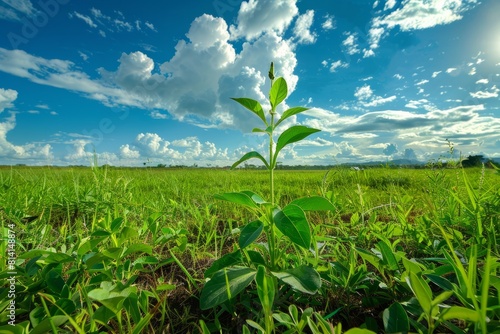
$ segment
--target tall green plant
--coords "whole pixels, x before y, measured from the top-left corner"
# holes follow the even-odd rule
[[[264,164],[269,174],[270,201],[266,201],[259,195],[251,191],[234,192],[214,195],[218,199],[243,206],[258,217],[241,228],[237,249],[217,260],[205,273],[205,277],[210,279],[203,288],[200,301],[201,309],[208,309],[228,301],[241,292],[254,280],[266,314],[266,331],[272,330],[272,322],[270,318],[274,295],[278,293],[277,287],[279,282],[287,284],[297,291],[309,294],[315,294],[321,286],[320,275],[314,268],[306,264],[313,238],[305,212],[311,210],[334,210],[334,206],[324,197],[314,196],[295,200],[282,208],[278,206],[275,199],[274,178],[274,171],[277,165],[279,155],[284,148],[303,139],[320,130],[300,125],[294,125],[281,132],[276,142],[275,137],[276,131],[283,121],[308,109],[304,107],[294,107],[286,110],[279,116],[276,108],[284,101],[288,94],[287,82],[281,77],[275,78],[273,63],[268,74],[272,84],[269,93],[269,103],[271,107],[267,118],[259,101],[247,98],[234,98],[232,99],[259,117],[263,124],[263,128],[254,128],[253,132],[266,134],[268,138],[268,158],[255,151],[248,152],[232,165],[233,169],[247,160],[258,159]],[[295,253],[294,257],[288,257],[290,253]],[[257,243],[258,239],[264,242]]]

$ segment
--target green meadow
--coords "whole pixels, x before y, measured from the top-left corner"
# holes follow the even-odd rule
[[[280,208],[302,207],[310,237],[305,247],[291,235],[276,230],[275,263],[266,270],[269,235],[259,234],[255,216],[257,205],[233,197],[246,190],[256,204],[265,205],[260,199],[271,196],[268,171],[256,170],[84,167],[4,167],[0,169],[0,214],[2,229],[0,275],[0,333],[260,333],[265,332],[288,333],[500,333],[500,283],[499,272],[500,172],[489,168],[451,168],[435,165],[420,169],[383,167],[360,170],[338,167],[327,170],[274,170],[274,200]],[[314,205],[307,198],[321,198],[325,201]],[[223,284],[204,288],[221,277]]]

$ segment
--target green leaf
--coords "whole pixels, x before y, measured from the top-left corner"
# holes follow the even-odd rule
[[[432,300],[432,303],[433,307],[436,306],[450,298],[453,294],[453,291],[445,291],[441,293],[436,297]]]
[[[233,169],[235,168],[243,162],[253,158],[256,158],[262,161],[266,167],[268,169],[269,169],[269,165],[265,158],[259,153],[255,151],[252,151],[247,153],[230,167]]]
[[[119,229],[124,221],[124,218],[120,217],[115,219],[111,222],[111,226],[110,227],[112,232],[115,233],[119,231]]]
[[[313,196],[307,197],[297,199],[289,203],[289,205],[295,205],[299,206],[302,210],[307,211],[334,211],[335,207],[329,200],[323,197],[319,196]]]
[[[292,116],[300,113],[304,111],[309,110],[309,108],[301,107],[294,107],[289,109],[284,112],[279,120],[275,125],[275,127],[277,126],[283,121],[288,118]]]
[[[242,255],[240,250],[237,250],[234,252],[226,254],[212,263],[212,265],[205,271],[204,276],[206,277],[210,277],[215,273],[219,271],[224,268],[238,264],[242,262]]]
[[[133,244],[129,246],[123,254],[124,257],[130,254],[137,253],[145,253],[151,255],[152,255],[153,249],[152,251],[152,246],[140,243],[136,243],[138,244]]]
[[[116,316],[116,313],[106,307],[107,306],[102,305],[93,313],[92,318],[94,321],[99,322],[103,324],[107,324],[110,320]]]
[[[243,205],[254,209],[260,208],[258,206],[252,199],[248,194],[241,192],[233,192],[231,193],[217,194],[213,196],[217,199],[222,200],[223,200],[237,204]]]
[[[287,84],[284,78],[280,77],[279,78],[275,80],[271,88],[270,93],[269,99],[272,107],[273,107],[273,109],[281,103],[287,96]]]
[[[52,331],[52,327],[51,322],[53,323],[56,328],[62,325],[67,322],[68,318],[67,316],[60,315],[56,315],[49,318],[46,318],[30,331],[31,334],[41,334],[45,333],[50,332]]]
[[[239,245],[242,249],[248,246],[249,245],[258,238],[263,230],[264,225],[261,221],[257,220],[250,223],[245,226],[242,230],[240,234],[239,241]]]
[[[441,317],[443,320],[458,319],[473,322],[479,322],[480,320],[480,313],[477,311],[463,307],[457,306],[453,306],[449,308],[444,310],[443,311]]]
[[[298,205],[288,205],[281,210],[277,210],[273,218],[277,228],[294,243],[301,247],[308,249],[310,248],[311,240],[311,234],[308,221],[303,210]]]
[[[345,332],[344,334],[376,334],[376,333],[372,331],[367,329],[357,328],[352,328]]]
[[[377,245],[382,254],[383,260],[385,263],[389,268],[389,269],[394,271],[399,269],[397,261],[391,248],[383,241],[378,241]]]
[[[407,279],[411,289],[416,297],[422,308],[426,314],[430,314],[432,307],[432,292],[429,286],[425,280],[419,276],[412,272],[410,272]]]
[[[275,295],[276,293],[274,284],[273,279],[266,275],[265,268],[264,266],[259,266],[256,274],[255,279],[257,286],[257,292],[262,305],[264,309],[270,310],[273,304]]]
[[[230,98],[233,100],[239,103],[246,108],[254,113],[267,125],[267,121],[265,117],[263,109],[261,105],[258,101],[252,99],[246,98]]]
[[[284,282],[288,284],[293,288],[301,292],[309,294],[315,294],[321,286],[321,281],[319,273],[313,268],[305,265],[301,265],[301,266],[283,271],[279,272],[272,272],[272,274]]]
[[[383,321],[386,334],[387,333],[406,333],[410,330],[409,320],[407,314],[402,305],[396,302],[392,304],[389,308],[385,309],[383,313]]]
[[[262,198],[262,197],[252,191],[244,190],[245,191],[241,191],[241,193],[245,194],[251,198],[254,203],[260,205],[270,203],[266,201]]]
[[[279,152],[287,145],[301,140],[312,134],[320,131],[320,130],[299,125],[293,126],[284,131],[279,137],[276,146],[276,151],[274,157],[274,161],[276,161]]]
[[[58,296],[61,292],[65,284],[65,282],[61,275],[56,269],[51,269],[45,276],[45,281],[49,290],[50,290]]]
[[[243,291],[250,283],[254,278],[256,273],[253,269],[245,267],[235,267],[231,268],[225,268],[215,273],[211,279],[204,285],[200,298],[200,309],[205,310],[214,307],[228,300]]]

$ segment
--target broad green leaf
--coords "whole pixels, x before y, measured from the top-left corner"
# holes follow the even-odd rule
[[[234,192],[232,193],[217,194],[213,196],[217,199],[222,200],[223,200],[237,204],[243,205],[254,209],[258,208],[258,205],[252,200],[250,196],[245,193],[241,192]]]
[[[257,329],[258,333],[263,334],[267,333],[266,332],[264,328],[261,325],[254,321],[249,319],[247,319],[246,322],[248,325],[256,329]]]
[[[383,320],[385,331],[385,333],[407,333],[410,329],[408,316],[402,305],[396,302],[391,305],[391,306],[384,310],[383,315]]]
[[[119,235],[120,243],[122,243],[126,241],[130,241],[130,240],[138,238],[139,235],[138,230],[127,226],[124,226]]]
[[[99,322],[103,324],[107,324],[110,320],[116,316],[116,313],[111,310],[105,306],[103,305],[102,305],[93,313],[92,318],[94,321]]]
[[[260,264],[265,266],[266,264],[266,260],[265,262],[264,258],[261,253],[257,252],[259,251],[248,250],[247,253],[251,261],[254,265],[256,265]]]
[[[102,251],[102,254],[112,259],[116,260],[121,257],[122,251],[123,253],[123,248],[119,247],[112,247],[114,248],[109,248]]]
[[[295,205],[299,206],[302,210],[307,211],[333,211],[336,209],[331,202],[327,199],[323,197],[319,196],[312,196],[310,197],[306,197],[297,199],[289,203],[289,205]]]
[[[256,274],[255,279],[257,286],[257,292],[262,305],[264,309],[271,309],[273,304],[275,295],[276,293],[274,284],[273,279],[266,275],[265,266],[259,266]]]
[[[288,205],[281,210],[277,210],[273,218],[277,228],[294,243],[301,247],[308,249],[310,248],[311,240],[311,234],[308,221],[303,210],[298,205]]]
[[[429,286],[425,280],[419,276],[412,272],[411,271],[407,279],[411,289],[416,297],[422,308],[426,314],[430,314],[432,307],[432,292]]]
[[[320,130],[299,125],[297,125],[289,128],[282,133],[279,137],[276,145],[276,149],[274,157],[274,161],[276,161],[279,152],[287,145],[301,140],[312,134],[320,131]]]
[[[232,268],[225,268],[215,273],[211,279],[206,283],[202,290],[200,298],[200,309],[205,310],[214,307],[228,300],[243,291],[250,283],[254,278],[256,273],[253,269],[245,267],[234,267]]]
[[[287,96],[287,84],[284,78],[280,77],[274,81],[274,82],[271,88],[270,93],[269,99],[272,107],[274,108],[282,102]]]
[[[383,260],[385,263],[389,268],[389,269],[394,271],[399,269],[397,261],[391,248],[383,241],[378,241],[377,245],[382,254]]]
[[[239,103],[246,108],[254,113],[267,125],[267,121],[265,117],[263,109],[261,105],[258,101],[252,99],[246,98],[230,98],[233,100]]]
[[[315,294],[321,286],[321,281],[319,273],[313,268],[305,265],[301,265],[301,266],[283,271],[279,272],[272,272],[272,274],[284,282],[288,284],[293,288],[304,293],[311,294]]]
[[[130,254],[137,253],[145,253],[149,255],[152,255],[153,249],[152,251],[152,246],[140,243],[136,243],[138,244],[133,244],[129,246],[123,254],[123,256],[126,256]]]
[[[4,325],[0,326],[0,334],[23,334],[28,333],[27,329],[29,325],[29,321],[25,321],[20,324],[10,325]]]
[[[235,168],[243,162],[248,160],[254,158],[261,160],[263,162],[267,169],[269,169],[269,165],[265,158],[259,153],[255,151],[252,151],[247,153],[230,167],[233,169]]]
[[[441,318],[444,320],[457,319],[474,322],[476,322],[480,321],[480,313],[477,311],[463,307],[459,306],[453,306],[449,308],[444,310],[443,310]]]
[[[45,276],[45,281],[49,290],[50,290],[57,295],[61,293],[65,283],[64,279],[62,278],[60,272],[55,269],[51,269]]]
[[[450,281],[443,277],[436,275],[428,274],[426,275],[429,280],[430,281],[438,286],[442,289],[444,290],[451,291],[455,289],[453,285]]]
[[[68,321],[68,317],[64,315],[56,315],[49,318],[46,318],[43,320],[35,327],[28,333],[33,334],[40,334],[50,332],[52,331],[52,327],[51,322],[53,323],[56,328],[57,328],[62,325]]]
[[[411,260],[404,257],[402,257],[402,261],[406,271],[411,272],[418,273],[422,271],[425,267],[414,260]]]
[[[345,332],[344,334],[376,334],[376,333],[372,331],[367,329],[357,328],[352,328]]]
[[[245,191],[241,191],[241,193],[245,194],[251,198],[254,202],[254,203],[259,205],[268,203],[260,196],[252,191],[244,190]]]
[[[239,239],[239,245],[242,249],[248,246],[249,245],[259,237],[263,230],[264,225],[261,221],[257,220],[250,223],[245,226],[241,231]]]
[[[435,306],[439,305],[440,304],[448,299],[453,295],[453,291],[445,291],[441,293],[432,300],[432,305]]]
[[[289,109],[284,112],[279,120],[275,125],[275,127],[277,126],[283,121],[288,118],[292,116],[300,113],[309,109],[310,108],[300,107],[294,107]]]
[[[111,226],[110,227],[112,232],[114,233],[118,232],[120,228],[124,221],[124,218],[120,217],[115,219],[111,222]]]
[[[205,271],[204,276],[206,277],[210,277],[217,272],[224,268],[238,264],[242,262],[242,255],[240,250],[237,250],[234,252],[226,254],[212,263],[212,265]]]

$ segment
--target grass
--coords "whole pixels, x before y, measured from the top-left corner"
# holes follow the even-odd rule
[[[17,323],[31,329],[48,322],[48,331],[76,331],[73,320],[86,332],[150,332],[181,333],[202,331],[205,325],[210,331],[225,331],[247,325],[246,318],[257,323],[264,320],[255,305],[257,298],[250,293],[220,307],[205,311],[199,309],[200,290],[205,282],[203,273],[217,259],[235,249],[240,228],[252,218],[247,212],[229,203],[215,200],[213,194],[250,189],[265,198],[269,198],[268,173],[259,170],[173,169],[152,168],[2,167],[0,171],[0,215],[3,231],[12,223],[16,234],[19,278],[16,287]],[[395,302],[400,303],[409,316],[412,331],[452,331],[484,332],[485,326],[494,326],[499,322],[498,231],[500,216],[500,175],[492,169],[424,169],[372,168],[358,171],[334,167],[330,172],[275,170],[275,201],[282,206],[299,197],[321,195],[327,197],[335,207],[335,211],[308,214],[318,247],[316,257],[304,254],[304,258],[318,268],[324,285],[317,295],[304,297],[291,290],[280,291],[281,298],[275,301],[276,312],[288,312],[290,300],[302,310],[310,307],[334,325],[342,322],[344,329],[360,326],[383,331],[382,312]],[[420,277],[430,284],[434,296],[447,286],[454,293],[448,303],[487,314],[489,321],[451,321],[444,315],[431,325],[419,315],[419,295],[413,295],[411,283],[420,284]],[[5,304],[0,304],[0,325],[7,323]],[[285,331],[287,324],[279,321],[277,332]],[[107,290],[116,292],[114,298],[102,295]],[[409,266],[416,274],[407,281]],[[6,285],[0,292],[3,299],[7,293]],[[457,261],[466,264],[462,271]],[[296,261],[291,254],[286,261]],[[51,253],[34,253],[36,249]],[[109,281],[108,289],[100,285]],[[2,260],[2,271],[8,269]],[[440,275],[447,281],[434,278]],[[473,262],[477,267],[466,267]],[[151,321],[140,321],[144,316]]]

